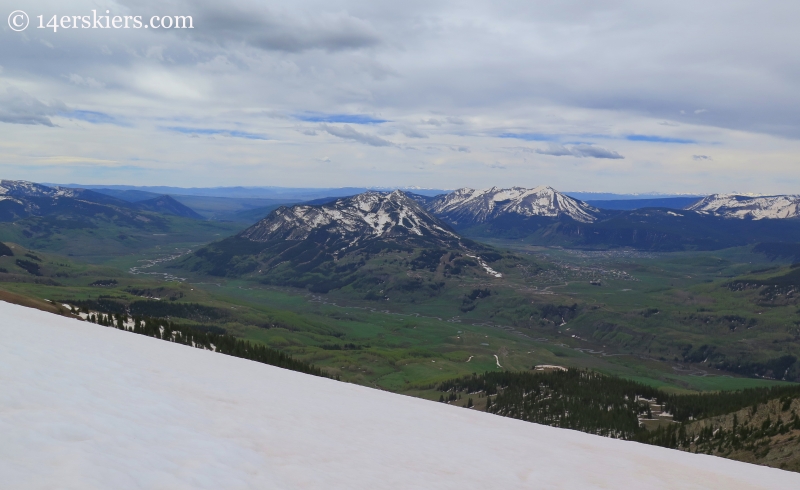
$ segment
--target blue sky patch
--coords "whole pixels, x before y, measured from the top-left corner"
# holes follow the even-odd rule
[[[657,136],[649,135],[640,135],[632,134],[634,135],[629,135],[625,138],[630,141],[643,142],[670,143],[673,144],[696,144],[697,141],[689,139],[674,138]]]
[[[63,115],[69,118],[76,119],[88,122],[94,124],[112,124],[122,126],[128,126],[115,118],[115,117],[105,113],[93,111],[77,110],[73,110]]]
[[[527,141],[555,141],[558,136],[539,133],[503,133],[497,136],[503,138],[519,139]]]
[[[360,124],[364,125],[385,123],[390,121],[383,119],[379,119],[368,115],[358,114],[333,114],[311,113],[305,113],[294,116],[298,119],[307,122],[336,123]]]
[[[216,135],[239,138],[258,140],[267,140],[268,138],[263,135],[243,131],[206,128],[174,127],[164,127],[165,130],[177,132],[184,134],[207,135],[211,136]]]

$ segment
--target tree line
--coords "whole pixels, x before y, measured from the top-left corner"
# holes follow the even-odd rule
[[[644,384],[587,370],[569,369],[565,371],[541,372],[488,372],[444,381],[436,387],[441,393],[440,402],[452,402],[461,399],[462,394],[486,399],[486,412],[551,426],[567,428],[610,437],[634,440],[669,447],[679,447],[688,436],[679,429],[690,421],[734,412],[751,406],[753,411],[759,405],[778,398],[785,407],[800,396],[800,385],[794,385],[686,395],[674,395]],[[650,433],[644,428],[641,421],[652,417],[651,403],[672,415],[676,424]],[[758,430],[786,430],[795,426],[787,423],[783,425]],[[747,437],[759,437],[760,433],[749,429]],[[800,419],[796,426],[800,430]]]
[[[164,319],[149,317],[133,317],[131,326],[131,318],[125,313],[89,313],[88,321],[101,325],[115,328],[146,336],[242,358],[290,370],[322,377],[330,377],[319,368],[307,362],[295,359],[284,352],[232,336],[219,327],[198,325],[182,325]]]

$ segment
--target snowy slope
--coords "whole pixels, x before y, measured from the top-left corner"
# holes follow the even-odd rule
[[[15,197],[77,197],[81,194],[81,189],[75,189],[59,187],[50,187],[26,181],[0,180],[0,196]]]
[[[448,221],[457,225],[462,225],[482,223],[502,215],[513,214],[528,217],[532,216],[555,217],[565,216],[581,222],[587,223],[595,221],[598,210],[582,202],[565,195],[548,186],[541,186],[531,189],[516,187],[505,189],[492,188],[479,190],[464,188],[442,196],[426,206],[430,211]]]
[[[241,233],[241,237],[254,241],[264,242],[276,239],[285,240],[305,240],[313,231],[324,230],[328,233],[357,242],[365,239],[404,236],[428,237],[446,241],[459,240],[458,236],[436,218],[420,207],[418,203],[399,190],[391,193],[367,192],[320,206],[298,205],[290,207],[281,207],[259,222]]]
[[[708,196],[697,203],[686,209],[690,210],[709,213],[728,218],[751,219],[757,220],[764,219],[771,219],[794,218],[800,216],[800,195],[786,195],[753,197],[731,194],[717,194]]]
[[[17,489],[412,489],[522,488],[696,489],[800,489],[798,474],[706,456],[653,447],[529,423],[315,377],[7,304],[0,302],[0,479],[2,488]]]

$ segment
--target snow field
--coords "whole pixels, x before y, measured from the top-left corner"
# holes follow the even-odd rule
[[[306,375],[0,302],[0,487],[12,489],[301,489],[312,488],[337,489],[594,488],[677,489],[706,488],[779,489],[800,488],[799,474],[548,427]]]

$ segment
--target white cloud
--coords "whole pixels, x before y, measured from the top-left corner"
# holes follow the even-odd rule
[[[83,77],[77,74],[72,73],[65,77],[72,83],[76,85],[97,89],[105,88],[105,84],[91,77]]]
[[[130,174],[108,173],[107,179],[133,179],[146,162],[160,161],[156,171],[141,172],[139,177],[180,184],[186,180],[188,162],[207,162],[211,171],[190,173],[196,185],[216,184],[215,169],[237,167],[225,175],[234,184],[250,184],[253,180],[326,186],[333,180],[341,184],[470,186],[499,183],[505,173],[489,172],[488,163],[498,161],[514,169],[518,179],[530,168],[532,183],[573,183],[585,178],[586,185],[633,191],[670,185],[677,192],[707,180],[691,154],[711,154],[727,170],[716,177],[715,188],[760,182],[764,193],[800,185],[800,167],[795,165],[800,148],[800,71],[785,70],[797,57],[792,49],[800,40],[794,21],[800,14],[800,3],[784,2],[769,9],[714,0],[701,4],[688,0],[646,2],[577,0],[564,4],[515,0],[495,5],[469,0],[459,4],[440,2],[368,3],[345,0],[335,3],[307,0],[279,4],[245,0],[222,3],[210,0],[120,0],[109,5],[132,12],[191,12],[196,28],[191,31],[66,31],[57,35],[29,29],[24,35],[7,36],[0,46],[4,80],[27,91],[40,101],[61,100],[88,113],[101,113],[130,125],[88,129],[75,120],[42,140],[41,127],[9,126],[5,136],[19,151],[0,155],[5,162],[27,161],[25,155],[58,154],[64,144],[85,147],[102,159],[118,161],[121,153],[136,147]],[[163,126],[230,128],[271,137],[252,154],[240,138],[194,139],[158,134]],[[527,150],[508,150],[498,133],[528,134],[516,143],[541,152],[590,159],[579,175],[553,158],[536,158],[536,165],[521,166]],[[330,129],[300,127],[296,114],[372,115],[381,120],[361,124],[328,122]],[[49,102],[43,111],[2,112],[5,120],[55,124]],[[684,147],[625,142],[624,135],[647,135],[701,142]],[[329,173],[300,171],[300,162],[314,162],[322,153],[333,158]],[[426,134],[425,147],[398,146],[388,134],[396,134],[398,143]],[[330,137],[307,138],[315,132],[361,144],[348,146]],[[472,151],[468,160],[453,147]],[[64,176],[81,169],[64,165]],[[380,173],[368,171],[377,161]],[[564,142],[585,141],[586,147]],[[412,170],[419,162],[426,171]]]

